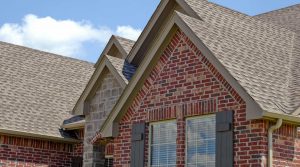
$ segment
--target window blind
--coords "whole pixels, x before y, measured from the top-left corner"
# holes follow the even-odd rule
[[[150,144],[150,166],[153,167],[175,167],[176,165],[176,146],[177,130],[177,126],[175,121],[171,121],[169,122],[165,122],[157,123],[150,125],[150,131],[151,135]]]
[[[187,119],[186,122],[186,161],[187,167],[215,167],[215,149],[216,137],[215,126],[216,122],[215,115],[210,115],[212,116],[206,116],[194,118]]]

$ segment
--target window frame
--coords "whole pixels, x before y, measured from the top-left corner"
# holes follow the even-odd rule
[[[171,120],[166,120],[154,122],[149,123],[149,127],[148,129],[149,133],[148,138],[148,154],[147,158],[148,156],[147,164],[148,162],[147,166],[150,167],[151,167],[151,155],[152,151],[151,148],[152,134],[151,129],[151,125],[161,124],[163,123],[174,122],[176,126],[176,142],[178,137],[177,129],[178,131],[177,125],[178,127],[177,123],[177,119],[169,119]],[[177,153],[177,142],[176,144],[176,155]],[[176,158],[176,162],[177,162],[177,156]],[[178,164],[174,164],[176,165]]]
[[[205,115],[195,116],[187,117],[185,120],[185,166],[189,165],[187,163],[187,159],[188,155],[187,157],[188,147],[188,139],[187,141],[188,136],[187,133],[188,135],[187,121],[189,120],[193,120],[197,119],[206,118],[214,117],[216,121],[216,114],[209,114]],[[214,130],[216,134],[216,130],[214,128]],[[216,143],[215,141],[215,145],[216,147]],[[215,123],[216,125],[216,122]]]

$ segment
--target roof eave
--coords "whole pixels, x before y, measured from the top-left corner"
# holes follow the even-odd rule
[[[277,119],[281,118],[282,119],[286,122],[292,123],[298,125],[300,125],[300,117],[286,114],[279,114],[274,112],[264,111],[263,113],[263,117],[266,118],[270,118]]]
[[[85,123],[84,119],[83,121],[81,121],[73,123],[61,125],[61,128],[65,130],[72,130],[84,128],[85,124]]]
[[[52,136],[41,134],[32,133],[19,131],[4,129],[0,129],[0,133],[13,136],[20,137],[24,137],[40,139],[44,140],[59,141],[67,143],[78,143],[82,141],[80,140],[70,138],[66,138],[60,137]]]

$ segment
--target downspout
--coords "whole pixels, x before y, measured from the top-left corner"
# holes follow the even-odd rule
[[[272,167],[273,165],[273,133],[275,130],[280,128],[282,124],[282,119],[280,118],[278,119],[277,120],[277,121],[275,125],[271,126],[268,130],[268,167]]]

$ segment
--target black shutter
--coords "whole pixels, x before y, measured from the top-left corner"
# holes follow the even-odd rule
[[[83,158],[81,157],[73,157],[72,160],[72,167],[82,167],[83,165]]]
[[[144,139],[145,127],[145,123],[138,123],[132,125],[131,142],[131,167],[143,167],[144,165]]]
[[[218,112],[216,115],[216,167],[233,167],[233,111],[226,111],[222,112]]]

